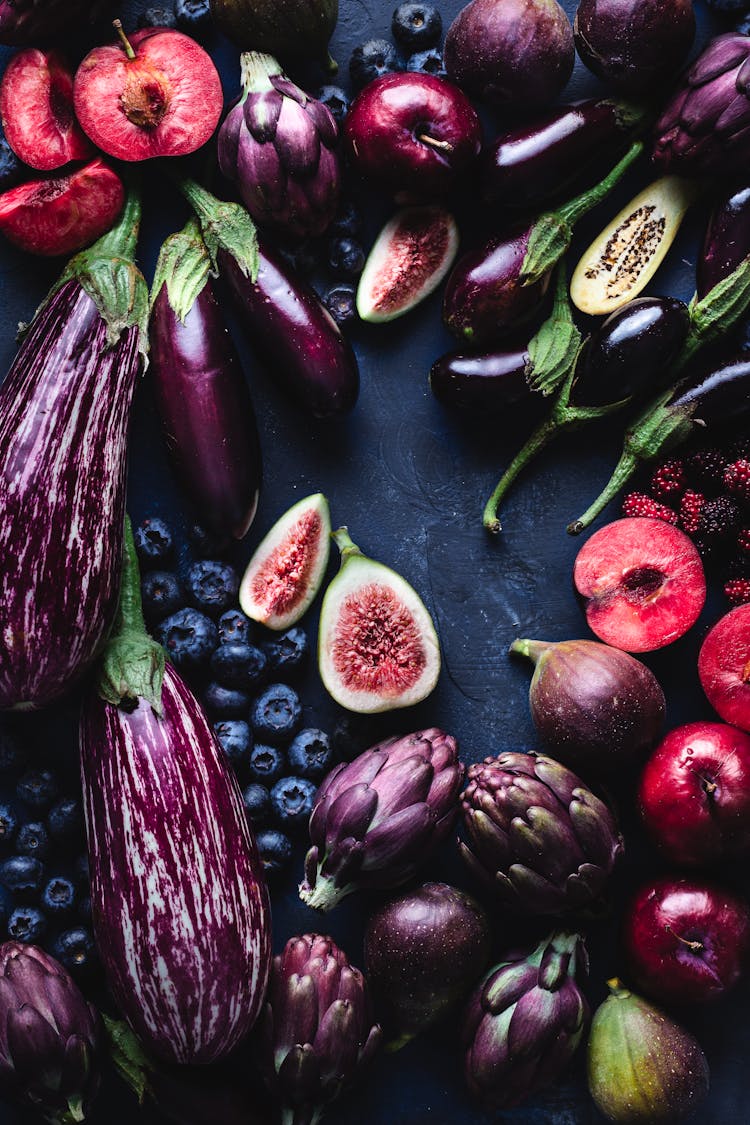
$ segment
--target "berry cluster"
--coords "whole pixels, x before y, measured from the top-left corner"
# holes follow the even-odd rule
[[[226,560],[214,558],[196,558],[180,576],[172,568],[176,548],[171,528],[159,518],[144,519],[134,533],[142,571],[141,583],[144,613],[148,626],[165,649],[170,660],[200,698],[212,722],[219,741],[242,786],[245,807],[256,831],[256,839],[267,873],[274,874],[286,867],[292,857],[294,832],[305,826],[312,810],[317,784],[333,765],[335,756],[331,741],[324,731],[303,725],[303,708],[297,689],[286,681],[296,682],[308,659],[309,647],[306,632],[297,626],[276,634],[252,623],[237,606],[239,574]],[[195,554],[215,553],[216,546],[198,529],[191,537]]]
[[[722,577],[726,597],[734,606],[750,602],[750,441],[740,440],[725,449],[713,447],[699,448],[684,457],[667,459],[655,468],[645,489],[629,493],[624,499],[622,509],[624,515],[654,517],[680,527],[696,544],[706,563]]]
[[[383,38],[371,39],[355,48],[349,61],[349,72],[353,84],[358,90],[382,75],[399,71],[411,71],[445,77],[442,53],[439,45],[442,34],[442,19],[437,7],[414,0],[408,0],[396,8],[392,18],[391,31],[395,44]]]
[[[210,0],[175,0],[171,3],[167,0],[147,9],[138,16],[137,26],[139,29],[152,27],[167,28],[175,28],[196,37],[210,25]]]

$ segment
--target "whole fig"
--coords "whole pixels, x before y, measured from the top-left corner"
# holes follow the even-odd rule
[[[576,14],[574,26],[575,44],[582,61],[596,75],[623,93],[638,94],[649,92],[672,79],[688,55],[695,35],[695,19],[692,0],[581,0]]]

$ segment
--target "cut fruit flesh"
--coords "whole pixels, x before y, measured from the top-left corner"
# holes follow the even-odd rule
[[[704,692],[710,704],[723,720],[745,731],[750,731],[750,605],[741,605],[732,610],[719,620],[708,633],[701,647],[698,662],[698,674]]]
[[[578,262],[571,281],[570,293],[574,306],[588,315],[607,315],[636,297],[646,286],[658,269],[672,244],[686,212],[697,196],[699,188],[692,182],[670,174],[651,184],[626,205],[591,244]]]
[[[0,85],[0,116],[7,141],[20,160],[36,170],[53,171],[72,161],[90,159],[94,154],[93,148],[76,121],[73,109],[73,75],[62,55],[54,50],[46,51],[36,48],[28,48],[14,55],[4,73]]]
[[[244,573],[239,592],[240,605],[245,615],[274,630],[285,630],[301,618],[315,597],[320,586],[329,559],[331,526],[327,499],[319,493],[300,500],[279,518],[256,549]]]
[[[319,671],[324,685],[334,700],[351,711],[362,713],[374,713],[410,706],[427,697],[436,685],[440,670],[440,648],[432,620],[420,597],[403,578],[385,565],[365,557],[351,541],[345,528],[333,534],[342,551],[342,567],[326,591],[321,612],[319,631]]]

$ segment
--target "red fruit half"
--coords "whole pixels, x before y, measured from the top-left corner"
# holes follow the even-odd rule
[[[707,635],[701,648],[698,661],[698,670],[700,681],[708,701],[722,719],[746,731],[750,731],[750,605],[742,605],[732,610],[716,623]]]
[[[34,169],[50,172],[70,162],[90,159],[94,154],[93,148],[76,121],[73,108],[73,74],[63,56],[58,51],[29,48],[21,51],[12,58],[0,81],[0,116],[7,141],[19,159]]]
[[[663,647],[678,639],[694,624],[705,602],[706,582],[700,555],[691,540],[680,530],[657,519],[633,517],[612,522],[593,534],[580,551],[574,565],[574,585],[584,601],[587,620],[592,631],[607,644],[631,652],[649,651]]]
[[[86,134],[106,153],[126,161],[137,161],[157,157],[185,155],[201,147],[211,136],[218,123],[223,107],[223,95],[218,73],[209,55],[189,36],[170,29],[148,28],[134,33],[129,41],[95,48],[82,60],[74,79],[74,104],[77,117]]]
[[[639,798],[641,814],[649,833],[670,859],[679,864],[703,865],[750,854],[750,736],[725,723],[694,722],[677,728],[668,734],[654,752],[645,767],[640,781]]]
[[[66,176],[29,181],[0,195],[0,232],[20,249],[42,256],[54,256],[72,253],[89,245],[111,228],[121,211],[125,196],[122,181],[100,158]]]

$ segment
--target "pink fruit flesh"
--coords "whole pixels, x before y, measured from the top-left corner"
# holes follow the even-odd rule
[[[156,157],[185,155],[201,147],[214,132],[223,108],[223,96],[219,76],[209,55],[188,36],[170,29],[148,28],[133,34],[129,41],[136,54],[130,60],[121,44],[95,48],[82,62],[75,76],[74,91],[75,110],[84,132],[104,151],[122,160],[137,161]]]
[[[642,774],[639,792],[641,814],[649,833],[670,859],[679,864],[704,865],[749,854],[750,850],[750,736],[724,723],[697,722],[682,726],[669,733],[653,753]]]
[[[750,731],[750,605],[742,605],[732,610],[718,621],[706,636],[700,651],[698,662],[698,671],[701,684],[709,702],[723,720],[736,726],[745,731]]]
[[[589,628],[606,643],[629,652],[650,651],[667,645],[684,635],[697,619],[705,603],[706,585],[702,563],[696,547],[682,531],[657,519],[634,517],[615,521],[596,532],[579,552],[574,565],[574,584],[586,603],[585,610]]]
[[[420,635],[414,624],[412,615],[389,586],[373,582],[359,588],[343,600],[339,613],[332,653],[332,661],[336,674],[347,688],[354,692],[368,691],[385,695],[400,695],[418,681],[426,666],[426,655]]]
[[[399,226],[398,237],[380,271],[378,280],[371,293],[372,311],[382,314],[401,309],[407,300],[431,278],[437,268],[444,262],[450,242],[450,232],[446,225],[436,224],[433,212],[421,213],[415,210],[410,218]]]
[[[29,48],[14,55],[4,73],[0,85],[0,116],[7,141],[19,159],[34,169],[50,172],[72,161],[91,159],[94,153],[93,147],[80,129],[73,112],[73,75],[62,55],[58,51]]]
[[[277,546],[255,575],[249,592],[253,602],[263,607],[268,618],[285,615],[305,592],[320,548],[319,543],[322,527],[321,515],[316,511],[307,511],[289,530],[283,542]]]
[[[69,176],[30,181],[0,195],[0,232],[19,248],[36,255],[53,256],[68,254],[89,245],[111,228],[121,211],[125,194],[121,179],[98,158]]]

